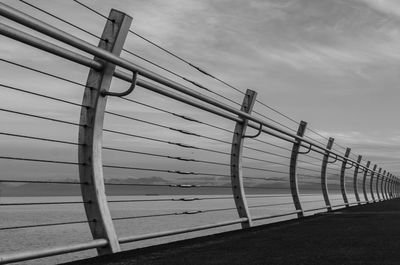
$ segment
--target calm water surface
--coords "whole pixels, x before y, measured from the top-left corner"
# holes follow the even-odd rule
[[[0,253],[6,253],[24,250],[42,249],[51,246],[58,246],[91,241],[91,235],[87,223],[76,224],[5,230],[0,230]],[[134,235],[139,235],[200,225],[215,223],[238,218],[236,210],[219,211],[187,215],[178,214],[171,216],[119,220],[115,221],[116,230],[119,237]],[[79,221],[87,220],[82,203],[59,205],[1,206],[0,228],[62,222]],[[154,202],[114,202],[109,204],[113,218],[138,216],[167,213],[179,213],[185,211],[218,209],[235,207],[232,198],[223,198],[219,195],[220,199],[192,201],[188,202],[178,201]],[[285,195],[277,196],[272,194],[271,197],[249,198],[248,201],[252,216],[274,215],[293,211],[292,198]],[[136,248],[204,235],[216,233],[240,228],[240,224],[220,228],[163,238],[147,240],[123,245],[123,249],[129,249]],[[77,202],[81,201],[80,197],[6,197],[0,198],[0,203],[53,202]],[[20,264],[55,264],[96,255],[95,250],[92,250],[19,263]],[[216,197],[208,195],[200,196],[181,195],[173,196],[116,196],[108,197],[108,201],[123,200],[154,199],[192,197],[200,198],[205,197]],[[318,195],[301,197],[306,209],[318,208],[323,206],[322,196]],[[255,222],[259,224],[294,218],[295,214],[290,216]],[[333,205],[342,203],[340,195],[332,195],[331,199]],[[285,205],[267,206],[263,205],[281,204]]]

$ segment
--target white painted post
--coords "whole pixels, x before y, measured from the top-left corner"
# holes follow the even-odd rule
[[[366,189],[366,185],[367,175],[369,171],[367,170],[364,171],[363,182],[363,192],[364,198],[366,203],[368,203],[368,198]],[[369,161],[367,161],[366,167],[369,168],[371,162]]]
[[[379,168],[377,176],[376,185],[376,189],[378,200],[376,201],[381,201],[381,199],[379,189],[379,179],[383,180],[382,179],[382,177],[381,172],[382,168]]]
[[[323,158],[322,162],[321,173],[321,187],[325,203],[326,206],[328,211],[332,211],[331,203],[330,202],[328,189],[327,180],[327,175],[326,173],[328,161],[330,156],[328,155],[331,154],[327,151],[326,151]],[[333,146],[334,138],[329,138],[326,148],[329,150],[331,150],[332,146]]]
[[[357,164],[358,163],[355,167],[354,171],[353,182],[353,186],[354,192],[358,205],[362,205],[361,204],[358,192],[358,185],[357,178],[359,171],[359,166],[358,164],[361,163],[362,156],[360,155],[359,155],[357,160]]]
[[[292,197],[294,204],[295,208],[299,211],[297,214],[299,218],[304,216],[304,213],[302,208],[298,186],[297,172],[297,160],[301,143],[301,140],[295,140],[297,141],[293,144],[290,162],[290,170],[289,168],[290,176],[290,185]],[[301,121],[298,129],[297,134],[298,136],[303,137],[306,129],[307,124],[305,121]]]
[[[237,122],[235,126],[232,143],[231,154],[231,182],[234,199],[238,213],[240,218],[247,218],[247,222],[243,222],[242,225],[243,228],[247,228],[252,226],[251,215],[248,206],[244,188],[243,179],[242,157],[244,138],[248,123],[248,120],[244,119],[243,122]],[[247,90],[242,103],[241,110],[247,113],[251,113],[256,99],[257,93],[251,90]]]
[[[347,158],[349,157],[351,149],[350,148],[346,148],[345,157],[342,163],[340,174],[340,183],[342,196],[346,207],[349,207],[349,203],[346,190],[345,171],[346,170]]]
[[[377,166],[376,164],[375,164],[371,173],[370,182],[370,190],[372,199],[375,203],[375,198],[373,190],[373,181],[375,173]],[[377,179],[376,180],[377,182]]]
[[[94,239],[106,239],[108,243],[107,247],[97,249],[99,255],[117,252],[121,250],[108,206],[105,191],[102,163],[102,135],[106,97],[102,96],[100,91],[108,91],[110,87],[113,74],[115,69],[115,65],[107,62],[95,57],[95,60],[101,62],[104,66],[101,71],[91,69],[89,73],[83,98],[80,120],[80,124],[86,125],[80,127],[79,134],[79,142],[80,144],[78,154],[80,165],[79,169],[80,181],[82,182],[81,189],[83,201],[91,203],[85,203],[85,209],[92,235]],[[111,10],[98,46],[116,55],[120,55],[122,49],[131,24],[132,18],[125,14],[115,10]]]
[[[382,201],[385,200],[384,188],[384,184],[386,181],[386,170],[384,170],[382,176],[380,188],[381,192],[381,199]]]

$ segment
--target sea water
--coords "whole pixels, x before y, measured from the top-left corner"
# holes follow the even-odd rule
[[[113,218],[129,217],[125,220],[116,220],[114,223],[118,237],[137,235],[178,229],[201,225],[210,224],[237,219],[238,215],[235,209],[231,210],[216,211],[193,214],[182,214],[182,212],[232,208],[236,207],[231,197],[226,199],[224,195],[179,195],[173,196],[109,196],[108,201],[129,200],[150,200],[142,202],[110,202],[109,207]],[[86,217],[83,205],[79,204],[1,206],[0,211],[0,254],[39,249],[78,243],[88,242],[92,239],[89,227],[87,223],[4,230],[1,228],[20,226],[81,221],[85,221]],[[294,211],[291,196],[274,194],[269,197],[253,195],[248,200],[252,216],[258,216],[275,215]],[[213,229],[141,241],[122,245],[123,250],[142,247],[232,230],[239,229],[240,224]],[[82,201],[80,197],[70,196],[66,197],[0,197],[0,203],[71,202],[77,202]],[[96,250],[90,250],[24,262],[19,264],[55,264],[95,256]],[[308,195],[302,199],[305,209],[319,208],[324,206],[321,195]],[[295,214],[283,217],[264,220],[256,223],[256,225],[296,218]],[[149,201],[154,199],[159,200],[173,198],[179,199],[183,197],[189,198],[193,197],[201,198],[205,200],[185,201]],[[136,218],[131,219],[130,217],[164,214],[175,214],[171,216]],[[334,194],[331,198],[333,205],[338,204],[341,196]],[[210,197],[220,197],[217,199],[205,199]],[[263,205],[281,204],[273,206],[263,206]]]

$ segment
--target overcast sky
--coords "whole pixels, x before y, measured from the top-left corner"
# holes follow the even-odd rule
[[[338,144],[351,147],[356,155],[360,154],[397,174],[399,164],[379,164],[400,160],[400,124],[398,120],[400,91],[398,87],[400,64],[400,2],[395,0],[258,0],[253,1],[225,0],[118,0],[81,0],[105,15],[112,8],[121,10],[132,16],[134,30],[244,91],[248,88],[258,91],[258,99],[297,120],[306,120],[311,128],[326,136],[333,137]],[[0,53],[1,57],[85,82],[87,70],[0,36]],[[125,48],[167,67],[241,103],[242,95],[206,77],[134,36],[129,35]],[[105,20],[72,1],[26,0],[100,36]],[[80,102],[81,90],[73,86],[47,79],[45,85],[43,79],[27,72],[23,74],[5,63],[1,63],[2,70],[0,74],[2,83],[48,92],[50,88],[58,87],[56,94]],[[2,106],[21,110],[28,107],[42,113],[48,113],[77,120],[80,111],[33,103],[29,97],[17,96],[4,90],[7,97],[1,97],[0,102]],[[16,0],[2,0],[6,3],[97,45],[96,39],[43,14]],[[296,125],[257,104],[256,110],[295,129]],[[9,127],[24,130],[29,122],[22,120]],[[134,99],[153,99],[150,92],[140,92]],[[2,123],[13,124],[13,117],[2,114]],[[123,53],[124,57],[155,70],[134,57]],[[182,112],[196,115],[195,111],[182,106]],[[29,31],[4,19],[0,19],[4,23]],[[113,108],[123,112],[127,110],[117,103]],[[150,116],[149,110],[142,109],[139,113]],[[176,105],[168,101],[167,105],[173,109]],[[117,89],[124,89],[127,84],[121,84]],[[163,103],[162,99],[154,99],[157,103]],[[9,140],[2,138],[5,146]],[[157,117],[152,121],[163,121]],[[196,129],[195,124],[188,128]],[[149,129],[148,134],[155,133]]]

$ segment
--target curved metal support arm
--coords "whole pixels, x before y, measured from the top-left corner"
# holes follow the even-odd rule
[[[346,169],[352,169],[350,168],[354,167],[354,163],[351,162],[350,164],[352,165],[350,167],[346,167]]]
[[[335,154],[335,160],[333,161],[327,161],[327,163],[333,163],[337,162],[338,158],[338,155]]]
[[[260,123],[260,126],[258,130],[257,134],[253,135],[243,135],[242,138],[254,138],[258,137],[261,133],[262,131],[263,125],[264,124]]]
[[[138,72],[132,72],[133,74],[130,87],[126,91],[122,92],[111,92],[106,90],[102,90],[101,93],[102,96],[108,96],[123,97],[129,95],[134,89],[136,85],[137,80]]]
[[[298,154],[307,154],[311,152],[312,148],[313,145],[311,144],[309,144],[308,150],[304,152],[298,152]]]

